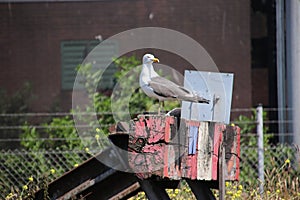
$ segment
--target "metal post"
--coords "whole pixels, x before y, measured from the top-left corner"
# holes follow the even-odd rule
[[[287,26],[286,31],[287,39],[286,37],[287,45],[287,67],[290,71],[290,75],[291,85],[291,89],[290,93],[291,97],[293,112],[292,110],[293,126],[293,141],[296,145],[300,146],[300,126],[297,124],[300,120],[300,106],[299,102],[300,96],[300,89],[299,85],[300,79],[300,41],[299,37],[300,33],[300,0],[290,0],[286,2],[286,22]],[[298,162],[300,159],[299,154],[298,156]]]
[[[264,190],[264,153],[263,134],[263,109],[262,105],[259,105],[257,108],[257,125],[258,143],[258,176],[260,183],[259,190],[260,194],[263,194]]]
[[[276,27],[277,59],[277,80],[278,102],[278,118],[279,122],[282,122],[286,120],[285,110],[284,109],[286,106],[286,84],[285,80],[286,78],[285,57],[285,28],[284,7],[284,0],[276,0]],[[278,124],[280,136],[279,134],[279,140],[282,144],[286,142],[286,136],[282,134],[286,132],[286,128],[285,123],[280,123]]]

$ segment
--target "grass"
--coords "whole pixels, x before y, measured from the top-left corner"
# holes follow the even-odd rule
[[[228,200],[238,200],[253,199],[258,200],[262,199],[266,200],[300,200],[300,180],[299,175],[291,165],[291,162],[288,158],[281,167],[277,168],[267,169],[265,172],[264,193],[260,194],[259,188],[261,181],[257,179],[256,181],[251,181],[254,183],[251,185],[244,185],[240,182],[226,182],[225,186],[226,190],[225,199]],[[196,199],[188,185],[184,181],[177,190],[167,189],[166,191],[171,199],[178,200],[192,200]],[[140,192],[140,193],[129,199],[132,200],[147,200],[146,196],[144,192]],[[219,195],[218,190],[213,190],[213,193],[217,199]],[[270,161],[273,162],[275,167],[275,160]]]

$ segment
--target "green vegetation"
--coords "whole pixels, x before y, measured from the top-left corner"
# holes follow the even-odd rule
[[[92,68],[92,64],[88,63],[77,67],[78,74],[82,77],[81,82],[87,92],[89,101],[93,103],[93,108],[89,104],[71,111],[70,114],[83,113],[88,113],[97,112],[97,122],[90,122],[88,118],[84,115],[76,115],[81,121],[86,123],[90,127],[85,130],[88,138],[94,138],[96,134],[100,134],[100,138],[103,137],[109,133],[109,125],[117,124],[114,118],[128,120],[135,117],[138,114],[147,111],[157,111],[158,105],[154,100],[148,97],[144,94],[136,83],[141,69],[141,62],[134,56],[129,57],[122,57],[114,60],[114,64],[119,68],[115,75],[116,83],[117,83],[111,98],[111,92],[105,91],[95,90],[95,86],[99,83],[103,70],[99,69],[95,72]],[[48,122],[42,123],[41,126],[50,127],[42,131],[40,131],[26,123],[23,130],[24,132],[21,137],[24,140],[20,143],[27,149],[35,150],[42,149],[56,149],[63,150],[84,149],[85,146],[93,146],[93,144],[87,143],[82,144],[77,135],[77,132],[74,126],[73,118],[67,116],[65,117],[54,117]],[[164,109],[169,110],[179,105],[177,101],[173,102],[166,102]],[[43,140],[37,140],[41,138],[65,138],[65,141]],[[126,109],[127,105],[129,108],[129,117],[126,118],[126,112],[122,112]],[[100,125],[102,130],[96,133],[96,127]],[[152,105],[157,105],[156,108]]]
[[[0,88],[0,114],[4,115],[6,114],[27,113],[29,109],[29,105],[34,97],[33,97],[31,93],[32,91],[32,87],[30,83],[26,82],[25,82],[23,86],[14,93],[10,95],[4,90]],[[0,126],[9,127],[18,126],[23,123],[26,119],[26,117],[25,116],[17,115],[10,115],[8,116],[1,116],[0,119]],[[0,132],[0,139],[13,138],[17,138],[22,131],[20,129],[16,128],[14,129],[1,129]],[[1,140],[0,147],[2,149],[7,149],[19,147],[19,144],[15,143],[6,143],[2,141]]]

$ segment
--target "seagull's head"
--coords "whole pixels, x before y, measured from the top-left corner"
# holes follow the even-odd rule
[[[145,54],[143,57],[143,64],[152,64],[154,62],[159,62],[159,59],[154,57],[154,55],[150,54]]]

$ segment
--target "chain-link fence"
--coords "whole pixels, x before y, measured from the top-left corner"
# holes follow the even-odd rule
[[[71,150],[73,144],[76,146],[79,139],[72,136],[68,138],[47,138],[44,129],[48,129],[50,132],[58,129],[62,132],[68,132],[72,133],[74,127],[68,123],[41,125],[39,121],[36,126],[31,124],[29,129],[25,129],[29,126],[19,125],[14,125],[10,126],[4,125],[0,125],[1,133],[5,133],[5,129],[10,131],[15,130],[15,134],[24,134],[24,130],[28,134],[37,134],[34,130],[39,129],[40,137],[22,137],[14,135],[6,135],[0,139],[1,147],[5,147],[8,143],[18,143],[17,148],[12,149],[3,148],[0,152],[0,166],[1,170],[0,179],[0,189],[1,193],[0,198],[4,198],[13,188],[20,188],[28,183],[31,179],[37,180],[42,177],[47,176],[47,180],[50,181],[75,167],[92,156],[82,148],[75,148]],[[255,183],[260,183],[261,174],[259,174],[259,167],[258,144],[259,138],[257,132],[257,114],[256,109],[236,109],[232,110],[232,115],[236,118],[231,122],[241,127],[241,149],[240,182],[246,186]],[[278,123],[289,125],[290,121],[280,121],[272,117],[279,109],[266,109],[263,113],[263,128],[262,126],[263,136],[262,140],[263,144],[263,172],[266,173],[272,169],[285,167],[286,163],[295,162],[295,153],[299,152],[299,148],[291,143],[278,143],[279,138],[290,137],[292,133],[282,132],[278,132]],[[23,117],[26,116],[37,118],[43,117],[51,117],[50,113],[38,114],[18,114]],[[64,117],[70,113],[55,113],[55,117]],[[1,115],[0,118],[19,117],[15,114],[11,115]],[[297,175],[297,170],[292,170],[291,175]],[[42,144],[37,147],[46,147],[37,149],[35,144]],[[24,144],[19,145],[24,140],[28,142]],[[60,148],[53,149],[50,147],[58,147],[58,144]],[[71,132],[69,128],[73,128]]]
[[[0,199],[4,199],[6,195],[10,193],[13,190],[20,189],[30,181],[30,179],[36,182],[42,178],[47,179],[47,181],[52,181],[52,180],[80,164],[92,156],[84,151],[61,151],[55,150],[47,151],[43,150],[37,151],[23,150],[15,149],[13,150],[0,150],[0,169],[1,167],[0,182],[1,182],[0,189],[1,192]]]
[[[242,112],[233,123],[236,123],[241,129],[241,167],[240,182],[244,185],[252,185],[256,184],[259,193],[263,194],[266,183],[273,179],[274,174],[286,172],[291,180],[299,175],[299,164],[296,157],[299,155],[299,147],[293,143],[292,121],[290,118],[292,109],[288,108],[283,109],[275,108],[263,108],[261,105],[256,108],[248,109],[233,109],[234,114]],[[285,118],[279,117],[283,115],[285,116]],[[299,179],[296,183],[299,184]],[[275,182],[273,187],[276,187]]]

